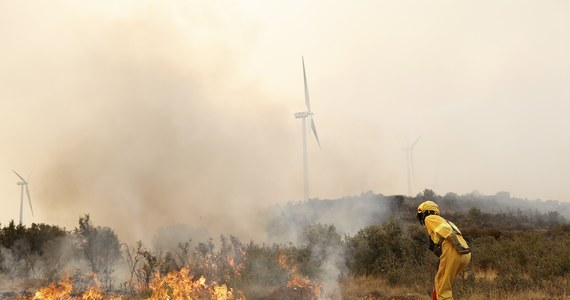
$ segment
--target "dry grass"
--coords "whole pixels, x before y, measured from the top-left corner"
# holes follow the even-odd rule
[[[490,299],[519,300],[556,300],[554,299],[563,300],[569,300],[570,296],[553,296],[547,295],[543,292],[537,291],[527,291],[529,292],[513,293],[505,294],[491,293],[487,296],[488,295],[473,295],[467,298],[467,300],[486,300]]]
[[[397,286],[392,286],[388,284],[386,280],[372,277],[360,276],[362,277],[351,277],[343,279],[340,283],[343,300],[354,300],[359,299],[376,300],[401,299],[416,300],[431,299],[430,294],[430,288],[413,287]]]
[[[401,285],[395,286],[388,284],[386,280],[378,278],[361,276],[363,277],[351,277],[343,279],[340,284],[342,292],[342,300],[349,300],[430,300],[432,287],[414,286],[405,286]],[[566,294],[557,296],[550,295],[547,291],[529,291],[514,293],[506,293],[498,291],[476,291],[472,294],[461,298],[467,300],[487,300],[491,299],[504,300],[570,300],[570,295]]]
[[[473,267],[472,272],[473,272],[476,279],[483,279],[489,281],[494,281],[497,277],[498,275],[496,270],[491,269],[481,270],[475,267]]]

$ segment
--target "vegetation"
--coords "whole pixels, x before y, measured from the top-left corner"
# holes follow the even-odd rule
[[[108,293],[124,295],[131,299],[152,298],[157,279],[167,278],[168,274],[188,273],[189,278],[205,278],[210,282],[226,285],[247,299],[285,298],[283,289],[297,276],[316,295],[332,299],[386,299],[397,294],[408,299],[425,299],[430,294],[438,260],[427,248],[427,235],[415,218],[415,208],[426,199],[433,199],[440,204],[442,215],[457,224],[471,243],[473,254],[471,264],[455,283],[454,294],[461,299],[514,299],[519,295],[547,299],[568,297],[570,273],[570,225],[558,211],[541,212],[537,209],[498,209],[499,204],[490,209],[480,203],[466,208],[459,196],[448,195],[441,197],[427,190],[413,198],[399,196],[381,197],[389,205],[390,217],[385,222],[363,226],[354,234],[341,236],[334,224],[306,223],[297,243],[273,244],[243,243],[236,237],[230,235],[195,243],[190,240],[180,243],[176,249],[149,249],[141,241],[132,246],[121,244],[113,229],[93,225],[88,215],[80,216],[78,227],[71,231],[44,224],[32,224],[30,228],[12,223],[0,228],[0,273],[3,278],[33,280],[44,286],[73,274],[75,284],[84,290],[95,281],[86,272],[96,274],[99,286]],[[310,204],[318,209],[318,203],[314,201]]]

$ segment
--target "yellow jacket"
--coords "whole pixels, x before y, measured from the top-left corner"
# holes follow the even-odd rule
[[[430,237],[435,244],[439,244],[443,242],[455,231],[458,235],[458,239],[462,246],[467,248],[468,245],[461,235],[461,233],[457,226],[451,222],[446,220],[438,215],[430,215],[425,218],[425,226]]]

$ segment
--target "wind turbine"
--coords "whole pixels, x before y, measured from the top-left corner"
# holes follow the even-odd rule
[[[305,102],[307,110],[302,112],[298,112],[294,113],[295,118],[302,119],[303,152],[304,188],[304,199],[305,201],[309,199],[309,192],[308,169],[307,146],[307,130],[306,126],[307,118],[309,119],[312,131],[320,149],[320,144],[315,125],[314,121],[312,117],[313,113],[310,106],[310,101],[307,82],[305,69],[304,58],[302,57],[303,74],[304,82]]]
[[[23,209],[24,189],[25,191],[29,202],[31,213],[32,213],[32,217],[34,217],[33,211],[30,194],[28,186],[28,182],[14,170],[11,170],[22,180],[16,184],[21,186],[20,208],[20,215],[19,224],[22,225],[23,219]]]
[[[415,146],[421,137],[421,134],[413,143],[406,147],[403,147],[402,150],[406,152],[407,170],[408,192],[408,196],[412,196],[412,188],[415,184],[415,172],[414,168],[413,151]]]

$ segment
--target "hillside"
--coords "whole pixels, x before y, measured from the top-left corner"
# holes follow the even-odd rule
[[[480,230],[489,231],[498,230],[502,231],[544,229],[552,225],[562,224],[570,219],[570,203],[555,201],[530,200],[511,197],[509,193],[501,192],[494,195],[483,195],[476,192],[463,195],[451,193],[441,196],[430,190],[426,190],[414,197],[395,195],[388,196],[371,192],[367,192],[357,196],[353,196],[336,199],[314,199],[304,202],[290,203],[273,207],[270,213],[270,219],[268,227],[269,236],[274,241],[295,241],[305,226],[313,224],[333,224],[340,235],[353,235],[359,230],[368,226],[381,224],[391,218],[407,224],[416,224],[416,211],[419,204],[426,200],[432,200],[439,204],[442,215],[446,216],[475,236],[481,236]]]
[[[88,214],[80,217],[77,227],[70,231],[55,225],[37,224],[27,227],[11,223],[0,228],[0,299],[135,299],[162,299],[166,298],[213,299],[429,299],[438,260],[427,248],[427,236],[424,228],[418,224],[415,215],[417,205],[428,198],[441,204],[442,215],[457,224],[471,243],[473,258],[468,268],[455,283],[454,293],[460,299],[564,299],[568,296],[567,283],[570,276],[570,224],[566,222],[567,204],[510,198],[503,193],[493,196],[448,194],[442,197],[427,190],[417,197],[386,196],[369,192],[359,196],[328,200],[315,199],[301,203],[291,203],[274,207],[268,213],[268,235],[274,240],[242,242],[238,237],[224,235],[204,241],[192,240],[192,235],[171,248],[152,248],[140,242],[130,245],[122,243],[112,228],[94,225]]]

